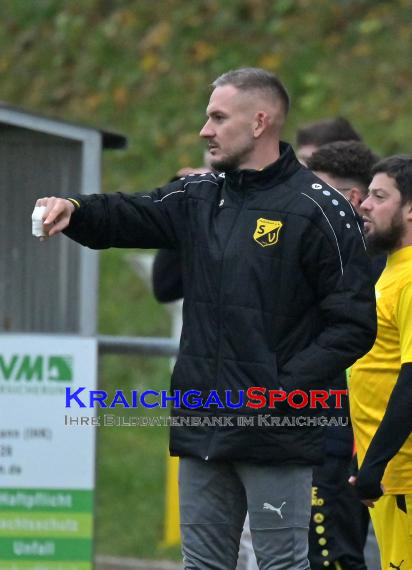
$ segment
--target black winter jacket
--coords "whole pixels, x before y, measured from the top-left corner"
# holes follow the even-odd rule
[[[153,293],[156,299],[161,303],[168,303],[184,298],[182,271],[182,258],[179,250],[160,249],[157,253],[154,259],[152,271],[152,281]]]
[[[183,327],[178,358],[172,376],[172,390],[199,390],[206,399],[214,389],[225,403],[225,391],[233,390],[231,402],[238,402],[238,392],[256,386],[268,389],[302,390],[327,389],[329,380],[348,367],[372,347],[376,332],[376,313],[370,263],[365,251],[362,234],[350,204],[336,191],[329,187],[299,163],[289,145],[281,143],[281,157],[262,171],[242,170],[219,175],[192,175],[145,194],[126,194],[75,196],[80,204],[65,234],[83,244],[98,249],[112,247],[179,248],[182,254],[184,292]],[[316,464],[323,460],[323,428],[311,426],[303,427],[258,425],[257,417],[253,427],[237,425],[236,417],[262,414],[312,416],[314,411],[253,409],[243,406],[239,410],[213,405],[208,409],[173,409],[176,417],[229,418],[228,425],[171,427],[170,449],[173,455],[200,457],[209,460],[244,460],[254,462]]]

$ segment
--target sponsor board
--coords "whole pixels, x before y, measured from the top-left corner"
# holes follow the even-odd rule
[[[97,344],[95,339],[58,335],[0,335],[0,570],[91,570],[93,554],[93,514],[95,451],[95,430],[91,429],[86,433],[64,427],[64,409],[65,387],[80,383],[92,390],[96,388],[97,364]],[[94,416],[94,410],[90,409],[85,415]]]

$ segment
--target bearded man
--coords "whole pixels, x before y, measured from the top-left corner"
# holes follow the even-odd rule
[[[382,568],[412,568],[412,330],[412,156],[399,155],[384,159],[372,168],[373,177],[368,196],[360,206],[363,215],[367,247],[372,256],[381,253],[388,253],[387,264],[376,286],[378,333],[373,349],[353,366],[349,385],[350,405],[360,470],[354,484],[359,496],[369,507],[381,555]]]

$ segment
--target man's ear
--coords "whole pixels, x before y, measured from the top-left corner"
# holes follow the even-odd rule
[[[346,197],[352,205],[356,211],[359,208],[364,198],[364,196],[361,190],[355,186],[353,186],[350,190],[345,193]]]
[[[407,201],[404,206],[406,210],[406,218],[408,221],[412,221],[412,201]]]
[[[269,116],[266,112],[262,111],[260,111],[255,114],[254,123],[254,130],[253,132],[254,138],[258,138],[266,129],[269,125]]]

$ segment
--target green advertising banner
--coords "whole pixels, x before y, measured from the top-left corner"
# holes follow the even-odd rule
[[[65,425],[65,387],[84,386],[87,390],[96,388],[97,366],[97,345],[95,340],[75,337],[43,335],[0,335],[0,570],[91,570],[93,566],[93,530],[95,443],[95,425]],[[82,409],[82,416],[94,416],[94,409]]]

